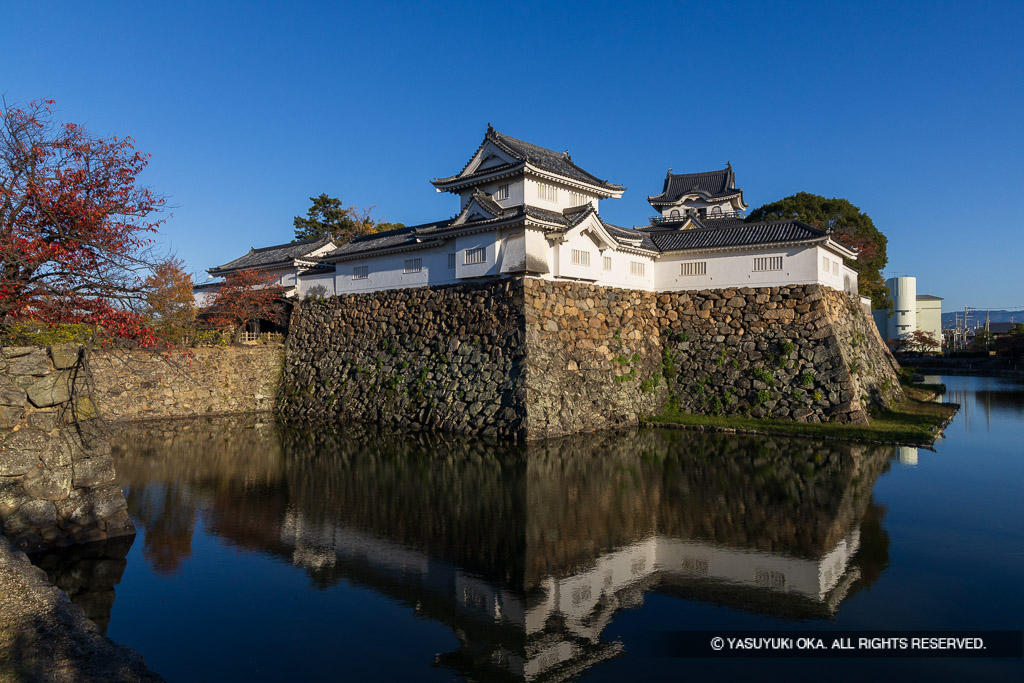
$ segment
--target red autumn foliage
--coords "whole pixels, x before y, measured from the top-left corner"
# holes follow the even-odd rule
[[[231,328],[237,335],[243,325],[250,321],[259,320],[282,322],[283,312],[282,301],[284,290],[278,282],[278,277],[271,272],[256,270],[240,270],[225,276],[223,285],[218,289],[204,312],[205,318],[215,325]]]
[[[24,109],[3,105],[0,117],[0,324],[29,319],[49,324],[82,323],[93,325],[116,337],[136,339],[145,346],[156,342],[135,308],[142,301],[143,284],[140,276],[152,265],[145,258],[151,235],[163,221],[149,219],[165,202],[137,182],[150,157],[135,150],[132,138],[97,138],[74,123],[52,124],[52,100],[31,103]]]

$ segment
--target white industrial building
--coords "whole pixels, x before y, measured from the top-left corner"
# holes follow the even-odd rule
[[[459,195],[459,212],[450,219],[357,237],[338,247],[326,242],[291,243],[257,250],[208,272],[216,276],[244,268],[280,269],[282,285],[301,297],[313,290],[326,295],[453,283],[512,276],[589,282],[597,285],[652,291],[689,290],[807,284],[820,284],[857,295],[857,273],[845,263],[856,259],[856,252],[835,240],[830,234],[796,220],[744,223],[745,202],[731,166],[717,171],[686,174],[667,173],[661,193],[647,198],[658,214],[642,227],[626,228],[606,223],[600,216],[600,201],[621,197],[626,188],[594,176],[577,165],[570,156],[504,135],[489,126],[482,142],[459,173],[432,181],[437,191]]]
[[[941,325],[941,297],[930,295],[917,295],[916,277],[894,277],[886,281],[893,307],[892,312],[882,309],[874,311],[873,315],[877,326],[883,338],[889,341],[894,341],[912,334],[918,330],[926,331],[936,340],[936,344],[931,350],[935,352],[941,351],[942,330]]]

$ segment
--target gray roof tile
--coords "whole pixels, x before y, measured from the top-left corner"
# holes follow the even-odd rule
[[[736,224],[720,227],[707,227],[684,230],[646,231],[660,251],[669,251],[726,247],[754,246],[774,243],[797,242],[825,238],[827,233],[799,221],[790,219],[786,220]]]
[[[662,193],[648,198],[651,203],[671,204],[677,202],[684,194],[698,193],[710,198],[714,198],[730,196],[740,191],[735,186],[735,175],[730,165],[724,169],[707,172],[684,174],[673,174],[669,171],[666,175]]]
[[[304,257],[331,242],[331,237],[322,237],[276,245],[251,250],[246,254],[223,265],[213,268],[207,271],[214,275],[232,271],[261,267],[267,267],[277,265],[290,265],[295,259]]]
[[[468,174],[460,178],[458,175],[435,179],[433,184],[441,184],[457,181],[466,181],[504,171],[515,169],[523,163],[527,162],[545,171],[578,181],[603,188],[612,192],[624,191],[624,187],[599,178],[581,168],[573,162],[568,152],[561,153],[506,135],[495,130],[489,125],[484,141],[481,146],[489,140],[519,161],[519,163],[511,163]]]

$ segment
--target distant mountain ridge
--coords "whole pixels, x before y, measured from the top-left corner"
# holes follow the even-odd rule
[[[969,326],[973,327],[977,324],[984,324],[986,313],[988,313],[990,322],[1020,322],[1024,323],[1024,310],[1009,311],[1005,310],[993,310],[989,311],[981,310],[973,310],[969,312]],[[963,317],[963,311],[942,312],[941,319],[943,328],[954,327],[954,316]]]

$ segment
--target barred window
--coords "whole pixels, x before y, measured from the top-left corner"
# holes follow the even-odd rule
[[[756,272],[777,271],[781,271],[783,258],[782,256],[769,256],[767,257],[757,257],[753,259],[753,271]]]
[[[603,271],[612,271],[612,258],[606,255],[603,259]]]
[[[644,276],[645,272],[645,264],[642,262],[630,261],[630,271],[631,275]]]
[[[836,260],[833,263],[833,274],[835,275],[839,275],[839,264]]]
[[[682,262],[680,265],[680,276],[702,276],[706,274],[707,261],[697,261],[693,262]]]
[[[481,264],[486,262],[486,251],[484,247],[479,247],[465,250],[465,264],[469,265],[472,264]]]
[[[499,200],[505,200],[509,198],[509,184],[506,183],[499,186],[499,187],[494,197]]]
[[[590,265],[590,252],[576,249],[572,249],[571,259],[573,265],[589,267]]]
[[[826,257],[822,257],[822,264],[823,270],[827,273],[830,269],[830,260]]]
[[[556,186],[544,183],[538,183],[538,198],[549,201],[557,201],[557,188]]]
[[[353,267],[353,279],[368,279],[368,266],[364,265],[362,266],[357,266]]]
[[[422,258],[416,258],[412,259],[405,260],[404,265],[404,272],[408,274],[409,273],[418,273],[422,271]]]
[[[454,269],[456,266],[456,253],[449,253],[447,256],[447,267],[450,269]]]

